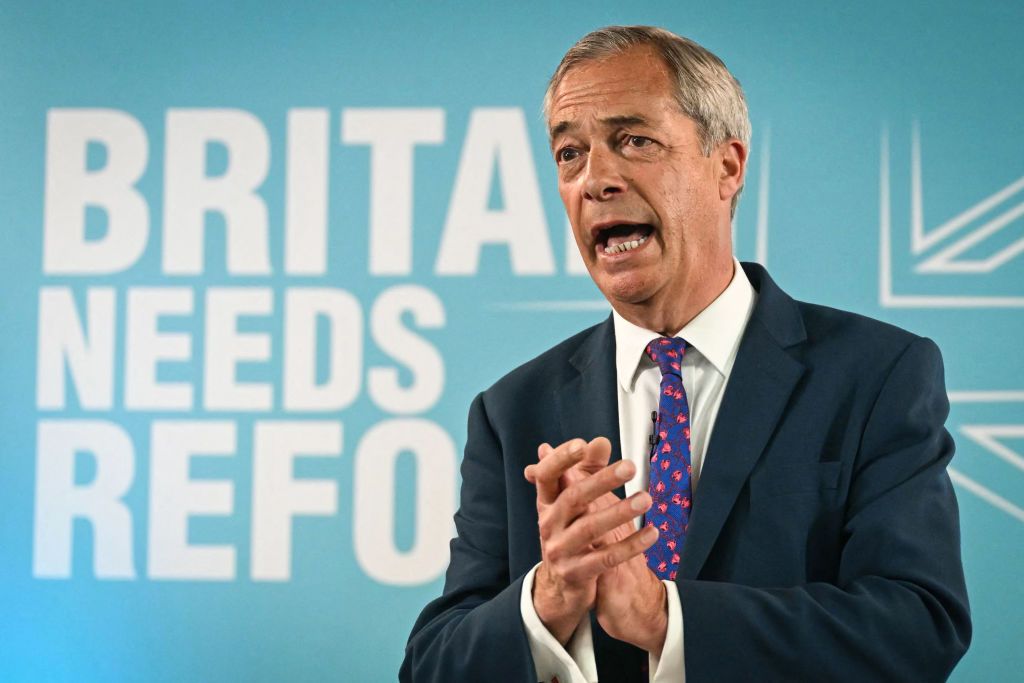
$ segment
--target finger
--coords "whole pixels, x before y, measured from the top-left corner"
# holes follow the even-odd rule
[[[524,469],[524,478],[533,485],[536,480],[535,472],[536,464],[529,464]],[[542,453],[543,449],[543,445],[538,447],[538,461],[543,457]]]
[[[611,443],[605,436],[599,436],[589,442],[587,452],[584,459],[580,464],[580,468],[589,474],[593,474],[608,465],[611,453]]]
[[[538,501],[543,504],[549,505],[555,502],[560,492],[559,479],[563,473],[581,460],[584,456],[587,443],[581,439],[573,439],[561,445],[545,456],[544,460],[535,465],[531,466],[535,484],[538,492]]]
[[[524,476],[531,484],[535,484],[536,482],[535,464],[530,464],[524,470]],[[538,461],[542,459],[554,449],[546,442],[538,446]]]
[[[621,461],[604,468],[597,473],[571,483],[560,492],[550,511],[550,522],[554,528],[565,527],[587,512],[592,502],[604,495],[612,492],[634,476],[636,468],[630,461]]]
[[[657,528],[653,526],[646,526],[640,530],[635,532],[625,539],[581,556],[570,566],[569,571],[575,580],[576,575],[587,578],[596,576],[627,561],[648,549],[656,542],[659,535]]]
[[[560,504],[567,507],[567,512],[573,517],[583,514],[594,501],[606,494],[612,494],[615,490],[634,477],[636,473],[636,467],[631,461],[620,461],[603,468],[596,473],[575,481],[560,494],[560,498],[564,498]]]
[[[585,515],[575,520],[557,540],[558,547],[567,553],[578,553],[581,549],[588,548],[595,544],[602,546],[610,545],[633,533],[632,520],[646,512],[652,505],[651,496],[646,492],[639,492],[628,498],[620,501],[614,505]],[[607,534],[624,525],[628,525],[628,531],[620,534],[618,538],[604,538]]]
[[[583,460],[564,474],[562,478],[561,487],[563,490],[573,483],[580,481],[597,472],[608,465],[611,453],[611,442],[606,438],[602,436],[589,441]]]

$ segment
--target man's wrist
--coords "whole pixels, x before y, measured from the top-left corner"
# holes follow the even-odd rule
[[[651,646],[644,648],[654,656],[660,658],[666,638],[668,626],[668,607],[667,592],[664,582],[658,581],[661,588],[661,606],[656,612],[652,629],[652,641]]]
[[[564,647],[568,643],[581,620],[588,610],[587,605],[574,606],[570,601],[566,600],[566,591],[559,591],[552,586],[549,576],[545,573],[545,567],[542,562],[535,574],[531,596],[536,614],[544,626],[556,639]]]
[[[643,642],[631,643],[655,656],[660,658],[666,638],[668,626],[668,603],[666,589],[664,583],[658,580],[660,599],[648,613],[649,615],[645,620],[644,628],[637,630],[643,637]]]

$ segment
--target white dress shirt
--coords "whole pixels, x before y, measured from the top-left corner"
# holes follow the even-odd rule
[[[681,365],[682,379],[690,410],[691,488],[696,489],[717,413],[745,329],[756,301],[756,295],[740,264],[734,258],[734,273],[729,285],[716,299],[674,335],[685,339],[688,345]],[[636,464],[637,474],[624,485],[627,496],[648,488],[650,446],[647,440],[652,431],[651,413],[659,408],[661,371],[644,353],[647,344],[662,335],[634,325],[613,311],[615,341],[619,429],[622,458]],[[537,616],[532,599],[532,585],[539,562],[525,577],[521,595],[521,612],[539,681],[551,681],[556,675],[561,683],[594,683],[598,680],[589,615],[585,615],[565,649],[550,633]],[[685,681],[682,609],[674,582],[666,581],[668,616],[666,640],[660,657],[649,657],[650,682]]]

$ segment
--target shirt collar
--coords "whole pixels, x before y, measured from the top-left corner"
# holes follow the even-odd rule
[[[734,257],[734,271],[732,279],[724,291],[710,304],[674,335],[685,339],[688,344],[687,354],[697,351],[724,377],[730,369],[753,307],[754,295],[753,289],[741,265]],[[632,393],[641,362],[645,357],[644,351],[649,342],[662,335],[640,327],[626,320],[613,309],[613,319],[616,348],[616,371],[620,386],[626,391]]]

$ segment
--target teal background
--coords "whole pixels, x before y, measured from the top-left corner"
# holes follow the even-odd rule
[[[974,640],[953,681],[1014,680],[1024,665],[1024,589],[1019,579],[1024,569],[1024,367],[1020,352],[1024,258],[1016,257],[991,273],[922,275],[912,269],[924,257],[909,250],[911,140],[914,121],[920,125],[925,228],[935,227],[1023,176],[1024,6],[1020,2],[794,3],[572,3],[244,3],[0,2],[0,287],[0,434],[0,680],[53,680],[394,680],[409,629],[422,606],[440,592],[441,580],[406,588],[380,585],[361,572],[352,552],[352,454],[362,432],[386,416],[363,394],[344,414],[343,456],[304,462],[299,475],[338,481],[338,515],[299,519],[294,526],[292,579],[284,584],[253,582],[248,574],[251,414],[224,415],[238,421],[238,457],[205,460],[192,476],[230,479],[235,485],[235,515],[193,522],[192,541],[231,543],[238,548],[238,578],[229,582],[161,582],[145,577],[148,430],[153,414],[81,411],[71,390],[68,410],[40,413],[34,403],[38,292],[41,286],[69,285],[83,301],[87,285],[117,286],[120,331],[126,287],[140,285],[255,285],[275,288],[275,315],[251,328],[279,331],[284,287],[294,285],[332,286],[352,291],[367,311],[379,292],[399,282],[425,285],[444,301],[447,325],[423,334],[441,349],[446,368],[445,394],[427,414],[463,445],[466,409],[475,394],[513,367],[606,314],[598,309],[542,310],[530,302],[601,300],[588,277],[565,275],[564,222],[539,110],[546,79],[570,44],[592,28],[611,23],[652,23],[696,39],[722,57],[746,88],[754,129],[750,174],[736,224],[738,256],[754,259],[761,157],[770,150],[766,265],[791,295],[887,320],[936,340],[944,355],[953,408],[948,425],[956,438],[964,556],[975,626]],[[159,272],[164,116],[171,107],[226,107],[249,111],[261,120],[271,139],[271,170],[260,191],[270,212],[272,277],[228,277],[218,231],[209,233],[203,277],[166,277]],[[143,258],[126,273],[91,278],[43,276],[41,248],[46,111],[61,106],[123,109],[143,123],[150,145],[149,167],[138,186],[151,206],[151,238]],[[135,484],[125,499],[133,513],[137,580],[107,581],[93,577],[90,525],[75,523],[73,577],[63,581],[32,578],[32,549],[35,431],[39,417],[91,416],[115,421],[132,435],[136,454]],[[510,271],[507,249],[488,247],[475,277],[436,276],[434,262],[470,111],[492,106],[524,108],[556,261],[556,275],[520,277]],[[410,277],[370,277],[367,266],[368,150],[339,143],[339,116],[345,107],[428,107],[446,110],[444,144],[416,148],[414,269]],[[329,269],[325,277],[291,277],[282,273],[285,115],[293,107],[322,107],[331,111]],[[892,298],[880,293],[880,169],[883,131],[888,131],[892,180]],[[997,439],[1017,459],[1002,457],[961,431],[976,426],[1016,427],[1020,436]],[[964,256],[982,259],[1024,239],[1020,217]],[[396,492],[397,544],[412,543],[412,486],[404,481]],[[984,305],[943,305],[942,296],[999,298]],[[270,380],[281,375],[277,359],[244,377]],[[202,296],[197,296],[195,316],[179,328],[202,333]],[[386,360],[367,338],[366,365]],[[123,375],[118,370],[114,406],[120,405]],[[402,458],[399,471],[415,476],[409,458]],[[1020,193],[1000,207],[1004,211],[1022,201]]]

